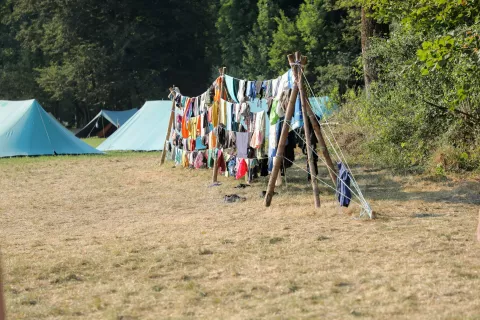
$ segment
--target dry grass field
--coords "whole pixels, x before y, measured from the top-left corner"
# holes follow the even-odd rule
[[[379,218],[373,221],[355,220],[340,213],[330,192],[322,187],[322,209],[313,210],[310,186],[302,172],[288,171],[287,184],[280,188],[271,208],[265,208],[259,195],[267,183],[263,179],[243,191],[233,188],[240,182],[221,176],[222,186],[209,188],[211,172],[159,166],[159,153],[83,157],[53,157],[8,159],[0,160],[0,244],[3,259],[8,319],[342,319],[480,319],[480,245],[474,239],[480,200],[479,179],[455,177],[437,181],[421,176],[395,176],[385,171],[362,169],[357,177]],[[223,203],[223,196],[234,192],[248,199],[240,203]]]

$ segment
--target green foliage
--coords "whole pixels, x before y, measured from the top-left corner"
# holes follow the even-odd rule
[[[67,2],[56,0],[48,1],[10,0],[1,6],[4,14],[1,27],[11,31],[11,48],[17,57],[26,56],[30,61],[22,75],[44,94],[47,105],[65,101],[73,102],[69,112],[74,114],[81,125],[101,108],[113,108],[122,109],[141,106],[146,99],[164,99],[169,88],[173,83],[187,92],[204,90],[208,80],[211,66],[218,61],[215,55],[217,44],[214,36],[216,32],[213,15],[217,8],[208,0],[156,1],[108,1],[100,2],[92,0]],[[2,91],[2,97],[11,99],[18,95],[11,91]],[[43,99],[31,88],[28,92],[28,98]],[[20,82],[8,74],[10,83],[18,87]],[[191,77],[192,70],[196,70],[201,77]],[[6,63],[2,57],[0,64]]]
[[[270,59],[269,62],[273,72],[280,74],[285,72],[287,65],[288,67],[286,55],[297,51],[302,47],[302,43],[298,36],[298,31],[295,23],[285,16],[284,12],[280,10],[280,16],[274,19],[278,25],[277,29],[273,35],[273,42],[269,54]]]
[[[358,30],[359,18],[359,10],[351,10],[337,9],[331,2],[322,0],[305,0],[300,6],[297,18],[293,22],[282,11],[277,19],[278,26],[273,38],[273,42],[270,52],[270,65],[277,74],[283,72],[286,68],[286,55],[299,50],[310,59],[307,68],[307,75],[317,94],[327,94],[336,90],[343,93],[350,87],[357,85],[357,77],[353,69],[361,50]]]
[[[356,121],[365,130],[368,137],[367,145],[373,161],[399,168],[406,168],[419,165],[436,167],[437,162],[435,154],[449,146],[455,149],[455,154],[464,154],[460,156],[450,156],[450,162],[456,159],[454,164],[439,163],[445,170],[471,169],[480,165],[477,161],[480,132],[480,123],[462,113],[477,115],[480,102],[480,95],[470,94],[462,101],[458,101],[458,90],[466,85],[475,86],[479,84],[480,77],[470,74],[466,77],[460,76],[466,72],[463,64],[447,65],[438,72],[422,75],[423,66],[417,59],[417,50],[425,41],[426,36],[400,28],[393,32],[388,40],[378,39],[373,42],[368,55],[377,62],[376,68],[379,75],[379,81],[372,87],[369,99],[359,97],[351,98],[357,115]]]
[[[278,7],[273,0],[258,0],[258,13],[257,22],[254,24],[253,29],[248,38],[244,43],[245,54],[243,58],[243,69],[245,76],[251,79],[266,77],[270,78],[275,76],[269,67],[268,61],[269,57],[269,50],[272,44],[273,38],[273,34],[277,27],[277,24],[275,18],[279,11]]]
[[[0,4],[0,99],[22,99],[37,98],[57,117],[81,126],[102,108],[122,109],[140,106],[147,99],[166,98],[167,88],[174,84],[189,96],[201,93],[217,74],[217,67],[223,64],[233,76],[252,79],[277,77],[288,69],[286,55],[298,50],[309,58],[306,75],[316,94],[329,96],[338,103],[343,104],[343,113],[366,140],[358,149],[372,160],[396,167],[429,166],[435,170],[471,170],[479,167],[480,99],[480,0],[222,0],[218,1],[200,0],[107,1],[83,0],[3,0]],[[390,37],[365,39],[362,53],[360,28],[378,23],[390,24]],[[362,92],[365,60],[373,81],[368,96]],[[361,23],[361,11],[366,19]]]
[[[251,29],[257,18],[257,1],[251,0],[220,0],[220,7],[218,13],[218,19],[216,23],[221,51],[222,61],[223,65],[228,67],[228,73],[240,76],[244,75],[241,69],[245,50],[244,43],[247,43],[247,38],[250,34]]]
[[[310,65],[313,69],[309,73],[311,79],[315,83],[314,88],[317,93],[327,94],[333,90],[340,89],[341,94],[345,92],[346,88],[355,84],[355,79],[353,71],[353,66],[360,52],[360,43],[359,39],[358,28],[352,29],[352,26],[358,26],[359,20],[359,14],[355,11],[337,10],[332,7],[330,2],[322,0],[317,0],[313,1],[306,1],[301,5],[296,24],[304,44],[303,52],[310,58]]]

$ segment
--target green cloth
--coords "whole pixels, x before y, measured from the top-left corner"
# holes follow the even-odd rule
[[[277,106],[279,102],[279,101],[274,100],[272,103],[272,105],[270,113],[270,125],[274,125],[278,122],[280,118],[278,114],[277,113]]]

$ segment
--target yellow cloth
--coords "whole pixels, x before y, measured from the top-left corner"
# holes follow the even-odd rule
[[[219,120],[218,116],[219,110],[219,106],[218,102],[214,102],[213,106],[212,107],[212,123],[214,128],[218,126],[218,120]]]
[[[227,122],[227,103],[225,100],[221,100],[220,107],[220,123],[226,126]]]
[[[215,149],[216,147],[216,137],[214,133],[212,132],[210,132],[209,135],[209,149]]]
[[[188,156],[186,151],[183,151],[182,156],[182,166],[185,168],[189,167],[189,165]]]
[[[189,126],[190,136],[192,139],[196,139],[197,135],[197,119],[196,117],[192,117],[189,121]]]

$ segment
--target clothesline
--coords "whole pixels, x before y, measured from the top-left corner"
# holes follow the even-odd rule
[[[229,150],[239,160],[234,171],[238,170],[242,164],[243,168],[254,169],[256,165],[260,165],[260,171],[267,174],[272,169],[273,163],[272,159],[275,154],[277,137],[280,130],[292,83],[290,72],[286,72],[283,76],[273,80],[261,81],[258,86],[243,80],[237,79],[238,83],[233,83],[228,80],[228,75],[217,78],[205,93],[200,96],[189,98],[176,91],[174,98],[179,108],[175,108],[175,120],[170,140],[174,145],[175,161],[185,167],[195,162],[197,168],[203,166],[200,161],[206,162],[222,154],[222,149]],[[295,115],[297,128],[301,126],[303,122],[299,98]],[[292,159],[296,142],[292,140],[290,144]],[[254,98],[266,97],[273,98],[268,101]],[[239,86],[238,92],[234,91],[232,86]],[[231,102],[240,98],[241,103]],[[209,149],[202,154],[200,149]],[[270,111],[270,118],[266,111]]]
[[[235,78],[226,74],[217,78],[213,84],[201,95],[193,98],[184,96],[176,91],[174,98],[176,102],[175,119],[171,141],[175,142],[172,148],[172,156],[176,163],[186,167],[200,168],[204,167],[211,168],[216,159],[221,172],[240,178],[247,174],[253,178],[260,170],[262,177],[273,170],[273,160],[276,156],[281,133],[283,128],[285,115],[295,81],[291,69],[276,79],[251,81]],[[292,119],[288,124],[290,133],[285,146],[283,168],[287,168],[293,165],[298,133],[294,130],[303,127],[303,117],[300,97],[297,96]],[[346,206],[351,201],[351,192],[362,205],[363,210],[371,216],[371,210],[363,196],[352,174],[352,189],[342,181],[339,185],[344,189],[336,191],[347,201]],[[338,142],[326,135],[327,139],[340,161],[346,164],[345,170],[347,177],[350,170],[342,153],[337,152]],[[308,105],[318,116],[317,121],[325,115],[316,98],[310,98]],[[307,81],[310,92],[314,92]],[[305,139],[298,137],[305,143]],[[341,175],[336,175],[339,180]],[[331,143],[335,141],[336,146]],[[318,159],[318,154],[314,152]]]
[[[280,78],[291,72],[291,69],[290,69],[278,77],[274,79],[264,80],[249,80],[237,78],[227,74],[223,74],[225,78],[229,77],[235,80],[249,82],[259,82],[259,81],[263,82],[267,82],[279,79]],[[183,97],[190,98],[194,98],[192,99],[198,98],[207,93],[210,89],[217,81],[221,76],[219,76],[206,91],[201,94],[197,96],[189,97],[191,96],[185,96],[180,93],[182,96]]]

